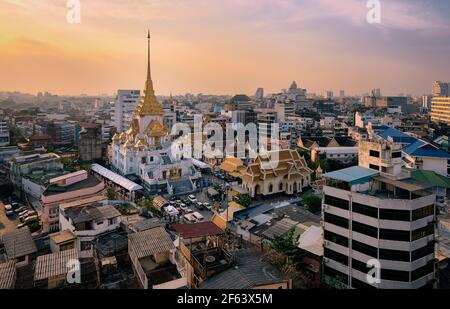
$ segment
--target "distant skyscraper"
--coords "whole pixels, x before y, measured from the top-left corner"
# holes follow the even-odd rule
[[[445,83],[440,81],[436,81],[432,86],[432,93],[433,97],[446,97],[450,96],[449,87],[449,83]]]
[[[130,125],[132,117],[136,107],[139,103],[140,99],[140,90],[119,90],[115,102],[115,125],[118,133],[125,131]]]
[[[264,88],[258,88],[256,92],[255,97],[256,99],[261,100],[264,98]]]
[[[346,91],[342,90],[340,92],[340,98],[344,98],[345,96],[345,92]]]
[[[326,96],[326,98],[330,100],[334,98],[334,94],[333,91],[327,91]]]

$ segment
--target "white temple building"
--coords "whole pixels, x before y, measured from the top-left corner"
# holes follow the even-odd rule
[[[135,111],[130,128],[126,131],[114,136],[111,148],[112,154],[112,165],[115,171],[125,176],[136,175],[141,181],[148,194],[167,193],[171,195],[185,193],[196,190],[198,183],[202,174],[195,169],[192,159],[173,156],[171,150],[172,137],[170,133],[170,129],[164,126],[164,120],[165,114],[163,109],[156,97],[151,76],[150,57],[150,33],[148,39],[148,58],[147,79],[142,98]]]

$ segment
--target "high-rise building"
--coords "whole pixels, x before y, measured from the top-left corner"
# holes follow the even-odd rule
[[[0,118],[0,146],[8,146],[10,143],[10,135],[8,127],[7,122]]]
[[[446,123],[450,125],[450,97],[435,97],[432,99],[431,110],[431,120],[434,122],[441,122]]]
[[[410,175],[402,170],[402,145],[387,141],[375,140],[360,143],[359,166],[324,174],[326,184],[323,189],[324,247],[324,282],[329,285],[342,288],[414,289],[433,286],[435,281],[435,262],[434,257],[435,237],[434,233],[436,216],[435,209],[436,195],[428,189],[429,185],[413,180]]]
[[[262,100],[264,97],[264,88],[258,88],[255,95],[255,99],[260,100]]]
[[[293,101],[286,101],[284,102],[280,102],[276,104],[275,105],[275,111],[277,112],[277,116],[278,122],[286,121],[286,117],[291,116],[295,116],[295,102]]]
[[[331,100],[334,98],[334,94],[333,91],[327,91],[326,94],[326,99]]]
[[[427,109],[431,109],[431,106],[433,97],[429,95],[425,96],[422,96],[422,98],[421,102],[422,108]]]
[[[440,81],[437,81],[433,83],[432,88],[432,93],[433,97],[446,97],[450,96],[449,87],[449,83],[445,83]]]
[[[129,128],[132,118],[134,112],[140,100],[140,90],[118,90],[117,96],[115,102],[115,124],[117,132],[121,133]]]
[[[86,162],[90,162],[102,159],[102,130],[101,126],[93,124],[87,124],[82,126],[82,130],[80,133],[80,137],[78,147],[79,155],[81,160]]]
[[[340,98],[344,98],[345,96],[345,92],[346,91],[342,90],[340,92]]]

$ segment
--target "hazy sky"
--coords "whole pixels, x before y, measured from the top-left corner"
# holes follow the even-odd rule
[[[311,92],[322,93],[330,88],[336,92],[343,88],[348,93],[362,93],[374,88],[381,88],[384,94],[412,93],[419,94],[430,92],[431,84],[434,80],[450,80],[450,1],[432,0],[381,0],[382,22],[377,25],[366,23],[367,0],[97,0],[81,0],[81,24],[70,24],[66,22],[67,0],[0,0],[0,91],[11,90],[33,93],[44,91],[60,94],[86,94],[114,93],[117,89],[142,88],[145,82],[146,58],[146,32],[149,27],[152,33],[152,62],[153,78],[157,94],[211,93],[218,94],[254,93],[257,87],[264,87],[268,93],[288,87],[293,80]]]

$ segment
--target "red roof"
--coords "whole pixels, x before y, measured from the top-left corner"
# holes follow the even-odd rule
[[[218,227],[218,226],[211,222],[199,222],[201,223],[189,224],[174,224],[173,227],[180,236],[185,239],[198,238],[209,236],[213,236],[220,235],[224,233],[224,231]]]

